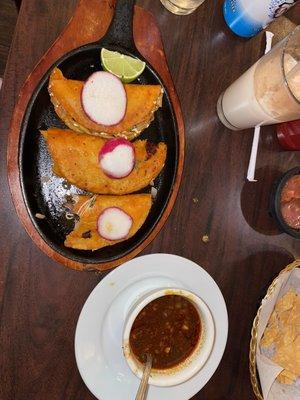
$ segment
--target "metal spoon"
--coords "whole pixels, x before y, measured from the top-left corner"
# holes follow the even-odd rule
[[[135,400],[144,400],[146,397],[148,382],[152,366],[152,355],[147,353],[146,356],[146,362],[144,368],[143,374],[138,390],[136,395]]]

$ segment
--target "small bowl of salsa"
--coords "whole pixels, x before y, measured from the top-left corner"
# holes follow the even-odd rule
[[[129,367],[135,375],[141,378],[147,353],[152,355],[152,367],[149,384],[157,386],[172,386],[185,382],[198,372],[204,365],[208,359],[213,347],[215,332],[213,318],[209,309],[203,300],[193,293],[183,289],[173,288],[164,288],[149,292],[137,301],[130,310],[126,320],[123,336],[123,352]]]
[[[280,229],[286,233],[296,238],[300,239],[300,166],[287,171],[275,184],[271,197],[271,205],[270,209],[271,213],[276,219]]]

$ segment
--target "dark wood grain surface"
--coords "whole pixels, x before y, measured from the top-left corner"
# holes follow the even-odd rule
[[[17,18],[18,11],[16,5],[13,0],[1,0],[0,7],[0,77],[3,76],[7,59],[11,42],[12,40],[14,29]]]
[[[167,12],[158,1],[142,0],[137,3],[153,12],[161,29],[168,62],[182,106],[186,125],[186,161],[183,179],[178,199],[169,219],[159,235],[143,253],[166,252],[182,255],[202,265],[214,278],[223,292],[229,312],[229,338],[222,362],[213,377],[195,399],[204,400],[254,399],[248,374],[248,350],[252,321],[261,298],[274,276],[294,258],[300,256],[299,242],[278,231],[267,210],[268,198],[273,181],[282,173],[300,163],[299,153],[281,151],[275,139],[273,127],[263,128],[257,164],[257,183],[244,183],[252,139],[252,131],[231,133],[218,122],[215,110],[218,95],[262,54],[264,45],[263,34],[247,41],[236,37],[227,30],[222,18],[221,1],[207,1],[192,16],[178,17]],[[94,398],[84,386],[76,367],[73,349],[74,330],[80,310],[90,292],[102,277],[93,273],[72,271],[54,262],[38,250],[19,223],[11,201],[6,178],[6,148],[9,123],[19,90],[27,75],[61,31],[73,12],[77,0],[23,0],[11,51],[0,96],[0,130],[1,146],[0,183],[1,187],[0,274],[0,400],[57,399],[87,400]],[[290,14],[298,24],[300,4]],[[207,233],[211,241],[205,244],[201,239]]]

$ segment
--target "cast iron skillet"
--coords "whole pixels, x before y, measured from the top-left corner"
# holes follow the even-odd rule
[[[57,252],[74,261],[86,264],[98,264],[112,261],[125,256],[143,242],[151,232],[161,217],[169,199],[175,179],[177,170],[179,147],[178,133],[176,121],[169,96],[159,76],[147,62],[145,70],[138,80],[139,84],[160,84],[164,87],[163,106],[155,113],[155,119],[140,137],[155,142],[164,141],[167,145],[167,160],[164,168],[155,181],[157,194],[148,217],[141,229],[129,240],[93,252],[66,248],[63,243],[66,235],[71,231],[75,221],[66,219],[66,207],[71,194],[86,193],[53,174],[51,168],[52,162],[47,150],[45,142],[38,130],[53,127],[65,127],[55,113],[47,90],[49,75],[55,66],[59,67],[67,78],[73,79],[84,80],[93,72],[101,69],[100,58],[100,51],[102,47],[120,52],[143,59],[137,50],[134,44],[132,27],[134,0],[118,0],[116,6],[115,15],[106,35],[99,41],[78,48],[68,53],[55,62],[46,73],[34,91],[26,109],[21,127],[19,149],[19,165],[22,194],[30,217],[36,229],[47,244]],[[37,218],[37,214],[45,215],[44,219]],[[146,188],[140,192],[149,192],[151,188]]]

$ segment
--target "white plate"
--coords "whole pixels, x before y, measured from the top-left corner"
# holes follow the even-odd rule
[[[134,302],[146,291],[163,287],[179,287],[192,291],[204,300],[210,309],[214,319],[216,335],[213,350],[207,362],[199,372],[189,380],[179,385],[171,387],[161,387],[149,386],[147,400],[187,400],[197,393],[208,381],[212,376],[220,362],[226,345],[228,329],[228,318],[225,302],[221,292],[216,283],[208,273],[195,263],[189,260],[175,255],[163,254],[154,254],[136,258],[126,263],[114,270],[99,283],[92,292],[84,305],[78,320],[75,336],[75,353],[78,369],[87,387],[100,400],[133,400],[140,382],[136,376],[132,373],[123,355],[122,348],[122,336],[126,314]]]

